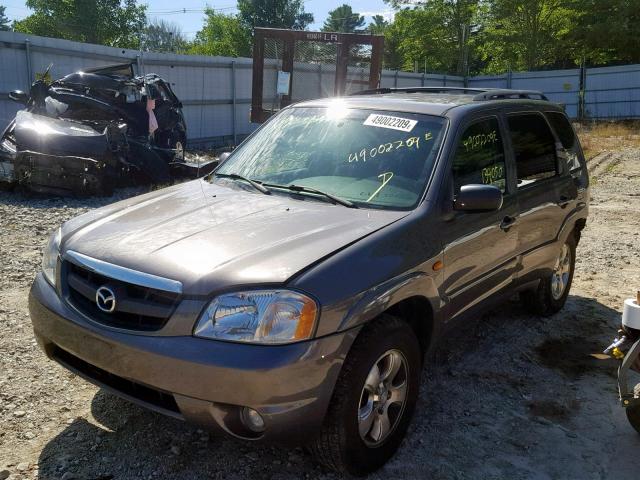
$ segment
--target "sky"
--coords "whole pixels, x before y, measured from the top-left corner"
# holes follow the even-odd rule
[[[208,5],[225,13],[235,13],[235,0],[208,1],[204,0],[181,0],[177,2],[173,0],[148,0],[138,2],[148,4],[148,15],[151,19],[160,18],[177,23],[182,28],[184,35],[192,39],[203,24],[203,9]],[[371,16],[379,14],[391,19],[393,13],[392,8],[381,0],[305,0],[305,10],[314,14],[315,23],[308,28],[319,31],[329,11],[345,3],[350,4],[354,11],[366,17],[367,22],[371,22]],[[6,14],[11,20],[25,18],[30,12],[23,1],[15,0],[0,0],[0,5],[6,6]],[[174,13],[180,9],[186,9],[187,13]]]

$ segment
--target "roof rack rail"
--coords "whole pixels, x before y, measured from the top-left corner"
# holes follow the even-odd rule
[[[548,99],[541,91],[529,90],[496,89],[488,89],[474,96],[473,101],[482,101],[502,99],[536,99],[531,97],[538,97],[537,99],[547,101]]]
[[[394,88],[386,87],[355,92],[350,94],[350,96],[401,93],[431,93],[468,94],[474,94],[473,101],[483,101],[503,99],[536,99],[548,101],[548,98],[541,91],[489,88],[445,87],[429,86],[431,87],[412,87]]]
[[[355,92],[350,94],[350,96],[380,94],[403,93],[448,93],[471,94],[480,94],[486,92],[488,89],[478,88],[452,87],[445,87],[430,86],[428,87],[412,87],[394,88],[386,87]]]

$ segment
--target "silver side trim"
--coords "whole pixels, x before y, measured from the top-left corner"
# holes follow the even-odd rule
[[[74,251],[68,250],[63,255],[63,259],[71,262],[81,267],[101,275],[138,286],[160,290],[178,294],[182,294],[183,286],[181,282],[138,271],[99,260]]]

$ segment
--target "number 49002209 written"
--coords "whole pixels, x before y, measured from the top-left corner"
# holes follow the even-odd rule
[[[350,153],[348,159],[348,163],[357,162],[365,162],[369,159],[374,158],[379,155],[383,155],[397,150],[414,148],[419,150],[422,137],[414,136],[406,139],[380,144],[379,146],[371,148],[364,148],[358,152]],[[424,136],[425,141],[430,141],[433,137],[431,132],[427,132]]]

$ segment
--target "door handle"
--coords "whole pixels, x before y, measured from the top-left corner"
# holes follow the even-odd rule
[[[517,218],[509,216],[505,216],[502,220],[500,224],[500,228],[504,231],[508,231],[511,227],[515,225],[517,221]]]
[[[560,197],[560,201],[558,203],[559,206],[564,209],[565,208],[571,203],[571,199],[565,195],[563,195]]]

